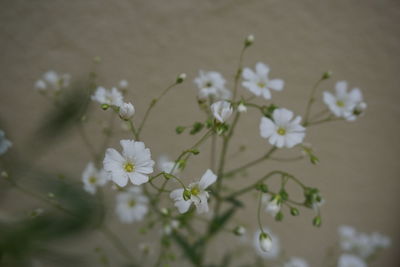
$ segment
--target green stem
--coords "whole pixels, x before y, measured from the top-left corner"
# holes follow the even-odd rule
[[[315,94],[317,90],[319,85],[324,79],[322,78],[318,80],[312,89],[308,102],[306,108],[304,119],[304,125],[307,126],[308,124],[309,117],[311,110],[312,104],[314,103],[315,99]]]
[[[112,242],[114,246],[120,253],[122,255],[128,259],[132,262],[134,262],[134,259],[130,252],[117,235],[113,232],[111,230],[108,226],[104,225],[98,230],[102,233]]]
[[[272,147],[265,155],[259,158],[249,162],[239,167],[224,173],[224,176],[228,177],[238,172],[246,169],[264,161],[270,158],[270,157],[274,152],[277,148],[276,147]]]
[[[237,69],[234,80],[234,86],[233,101],[235,101],[237,94],[238,82],[240,78],[240,76],[242,72],[242,64],[244,53],[246,49],[248,46],[245,45],[242,49],[239,58],[238,69]]]
[[[259,196],[258,206],[257,213],[257,218],[259,226],[260,229],[262,233],[264,233],[263,226],[261,220],[261,215],[262,199],[262,193],[263,195],[262,191],[260,191]]]

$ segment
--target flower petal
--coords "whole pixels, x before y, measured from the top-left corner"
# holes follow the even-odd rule
[[[215,182],[217,179],[217,177],[209,168],[203,175],[201,179],[200,180],[199,184],[200,188],[204,190],[205,189]]]

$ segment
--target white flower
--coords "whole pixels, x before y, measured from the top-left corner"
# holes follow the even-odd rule
[[[171,234],[173,230],[178,229],[180,225],[179,221],[175,220],[171,220],[170,222],[165,225],[164,226],[164,230],[163,228],[164,234],[169,235]]]
[[[390,238],[379,233],[375,232],[371,234],[370,238],[373,245],[374,246],[378,248],[386,248],[390,246],[391,245],[391,241]]]
[[[217,177],[212,171],[208,169],[203,175],[199,182],[191,183],[187,189],[190,193],[190,197],[189,195],[186,201],[183,196],[185,189],[182,188],[174,190],[170,193],[170,197],[175,203],[175,205],[178,209],[180,213],[184,213],[188,211],[192,203],[195,205],[198,213],[203,213],[208,212],[208,202],[209,195],[206,189],[212,184],[216,181]]]
[[[36,89],[40,91],[44,91],[48,89],[54,90],[56,92],[69,86],[70,82],[70,75],[68,74],[59,74],[56,72],[52,70],[50,70],[43,74],[42,78],[36,81],[34,86],[35,88]]]
[[[268,78],[269,68],[268,66],[260,62],[255,65],[255,72],[249,68],[244,68],[242,75],[244,80],[242,83],[242,85],[255,95],[258,96],[262,96],[266,99],[271,99],[271,94],[270,89],[274,90],[279,91],[283,90],[284,85],[284,81],[280,79],[273,79],[271,80]]]
[[[290,148],[302,142],[305,136],[305,128],[300,124],[301,116],[298,116],[292,120],[293,116],[293,112],[283,108],[275,109],[272,116],[273,120],[265,117],[261,118],[260,129],[260,133],[263,138],[269,138],[269,143],[279,148],[285,147]]]
[[[157,162],[157,166],[159,170],[163,172],[168,173],[175,175],[179,173],[179,171],[180,171],[178,167],[173,167],[177,164],[173,161],[171,161],[165,156],[160,156]],[[173,173],[172,171],[173,169]]]
[[[119,111],[119,115],[122,119],[127,120],[129,120],[135,113],[135,109],[133,105],[129,102],[130,103],[123,103],[120,107]]]
[[[199,90],[198,97],[201,99],[207,99],[210,97],[214,97],[214,100],[223,100],[230,99],[232,93],[224,87],[226,82],[220,73],[213,71],[207,72],[200,70],[199,75],[194,81],[197,86]]]
[[[128,88],[129,84],[127,80],[121,80],[118,85],[118,86],[120,89],[124,89]]]
[[[278,257],[280,252],[280,242],[278,238],[278,237],[273,234],[267,229],[264,226],[264,232],[266,232],[272,241],[272,243],[270,246],[266,243],[263,244],[264,248],[261,247],[260,238],[261,231],[259,230],[255,232],[253,243],[254,246],[257,254],[261,257],[268,259],[273,259]],[[269,248],[268,252],[264,250],[265,248]],[[266,247],[264,246],[267,245]]]
[[[123,101],[123,96],[120,91],[116,88],[114,87],[110,90],[105,89],[107,88],[102,87],[98,87],[95,92],[94,95],[92,95],[91,99],[101,104],[105,104],[117,106],[121,106],[124,102]]]
[[[367,267],[367,264],[360,258],[354,255],[348,254],[344,254],[340,256],[338,263],[338,267]]]
[[[240,103],[237,108],[238,112],[243,113],[247,112],[247,107],[242,103]]]
[[[233,109],[230,103],[226,101],[220,101],[213,103],[211,106],[211,110],[213,113],[213,115],[219,122],[224,123],[231,115],[233,111]]]
[[[0,130],[0,155],[2,155],[6,153],[8,149],[12,146],[12,142],[8,140],[5,136],[5,135],[4,131]]]
[[[345,119],[349,121],[355,120],[357,116],[364,112],[367,106],[363,101],[362,93],[358,88],[354,88],[351,92],[347,92],[347,88],[348,86],[346,81],[340,81],[336,83],[335,88],[336,93],[334,95],[328,92],[323,92],[323,100],[330,110],[336,117],[340,117]]]
[[[269,194],[264,194],[262,199],[263,203],[266,203],[266,212],[270,214],[271,214],[274,218],[277,214],[281,209],[281,202],[280,197],[279,195],[273,196]]]
[[[150,150],[146,148],[143,142],[136,142],[132,140],[121,140],[120,143],[122,147],[122,156],[119,152],[112,148],[107,149],[103,163],[104,165],[104,170],[108,172],[112,180],[118,185],[122,187],[127,185],[129,179],[133,185],[140,185],[149,181],[148,175],[153,172],[153,168],[154,162],[151,158]]]
[[[309,267],[308,263],[303,259],[301,258],[296,257],[292,257],[291,259],[286,262],[285,261],[284,267]]]
[[[140,187],[133,187],[135,186],[129,188],[126,192],[119,193],[117,196],[116,212],[121,222],[126,223],[130,223],[142,220],[148,211],[147,202],[148,204],[148,198],[143,195]]]
[[[340,241],[340,245],[342,250],[349,251],[353,248],[356,236],[356,231],[353,227],[344,225],[338,228],[338,230]]]
[[[103,170],[97,170],[93,163],[94,162],[89,162],[84,170],[82,174],[82,179],[84,186],[84,190],[92,194],[95,194],[97,190],[97,187],[104,186],[108,179],[107,173]]]

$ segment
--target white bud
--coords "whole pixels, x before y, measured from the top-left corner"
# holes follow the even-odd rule
[[[247,112],[247,107],[242,103],[240,103],[238,107],[238,112],[242,113]]]
[[[37,80],[34,85],[34,88],[39,91],[42,92],[46,90],[47,88],[46,83],[42,80]]]
[[[121,80],[119,83],[119,88],[122,89],[126,89],[129,85],[128,81],[126,80]]]
[[[246,232],[246,228],[242,226],[237,226],[233,231],[235,235],[239,236],[243,236]]]
[[[187,77],[186,73],[182,73],[178,75],[176,82],[178,83],[182,83]]]
[[[264,232],[262,232],[261,234],[260,232],[259,241],[260,247],[262,251],[267,252],[271,250],[272,246],[272,240],[268,234]]]
[[[233,110],[230,103],[226,101],[218,101],[211,105],[211,111],[212,111],[215,118],[217,120],[222,123],[224,123],[231,115],[233,111]]]
[[[247,36],[245,40],[245,45],[248,46],[252,45],[253,44],[255,39],[254,35],[251,34]]]
[[[127,120],[131,118],[134,115],[135,111],[134,106],[130,103],[123,103],[120,107],[119,111],[119,115],[121,118],[122,119]]]

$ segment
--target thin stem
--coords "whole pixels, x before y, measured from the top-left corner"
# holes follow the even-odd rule
[[[149,116],[151,111],[160,99],[172,88],[178,84],[179,83],[175,82],[169,86],[163,90],[163,91],[158,97],[153,99],[150,103],[149,106],[146,111],[142,121],[141,122],[137,131],[136,132],[137,140],[140,136],[140,134]]]
[[[210,163],[210,167],[212,171],[215,171],[215,162],[216,146],[216,135],[213,135],[211,139],[211,148]]]
[[[238,172],[246,169],[264,161],[270,158],[270,157],[274,152],[277,148],[276,147],[272,147],[265,155],[259,158],[249,162],[239,167],[224,173],[224,176],[228,177]]]
[[[312,126],[324,123],[326,122],[339,121],[344,120],[341,118],[337,118],[330,116],[324,119],[322,119],[318,121],[308,123],[308,126]]]
[[[315,94],[317,90],[319,85],[324,79],[322,78],[320,78],[316,83],[312,89],[308,102],[306,108],[304,119],[304,125],[307,126],[308,124],[309,117],[311,110],[312,104],[314,103],[315,99]]]
[[[237,69],[234,80],[234,86],[233,101],[235,101],[237,94],[238,82],[240,78],[240,76],[242,72],[242,64],[244,53],[246,49],[248,46],[245,45],[242,49],[239,58],[238,69]]]
[[[83,142],[87,148],[93,159],[94,160],[96,161],[97,159],[97,154],[94,148],[90,142],[82,125],[80,121],[77,125],[78,132]]]
[[[128,259],[132,262],[134,262],[134,259],[130,252],[117,235],[113,232],[111,230],[108,226],[104,225],[98,230],[102,233],[112,242],[115,247],[120,253],[122,255]]]
[[[132,120],[128,120],[129,128],[131,131],[136,141],[140,141],[139,137],[138,132],[136,129]]]
[[[288,158],[270,157],[269,159],[274,161],[285,162],[291,162],[301,160],[305,158],[305,156],[300,156],[296,157]]]
[[[257,218],[259,226],[259,227],[262,233],[264,233],[264,232],[261,220],[261,214],[262,198],[262,193],[263,195],[262,191],[260,191],[259,196],[258,206],[257,213]]]

